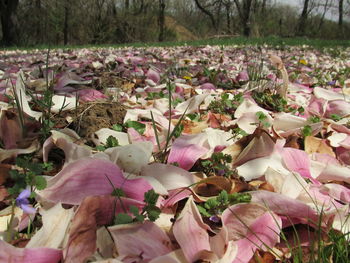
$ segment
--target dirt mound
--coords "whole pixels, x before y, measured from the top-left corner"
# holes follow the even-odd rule
[[[167,16],[165,18],[165,24],[167,28],[175,32],[176,36],[176,40],[181,41],[193,40],[197,40],[198,38],[189,30],[185,27],[178,23],[173,17]]]
[[[63,112],[58,119],[54,120],[56,128],[68,127],[75,130],[82,138],[88,139],[93,133],[102,128],[111,128],[115,124],[122,124],[126,111],[125,107],[124,107],[118,103],[112,102],[94,102],[92,103],[86,103],[79,105],[76,109],[69,111]]]

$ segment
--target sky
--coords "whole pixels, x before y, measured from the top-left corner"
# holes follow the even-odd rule
[[[304,0],[272,0],[272,4],[274,2],[279,3],[288,4],[292,6],[296,6],[299,7],[300,11],[301,12],[303,5]],[[334,10],[328,10],[325,16],[327,19],[336,20],[338,19],[338,14],[337,10],[333,9]],[[318,11],[322,13],[323,12],[322,8]],[[334,3],[338,0],[336,0],[332,2]],[[346,1],[344,1],[344,4],[346,4]],[[347,18],[345,17],[344,17],[345,19]]]

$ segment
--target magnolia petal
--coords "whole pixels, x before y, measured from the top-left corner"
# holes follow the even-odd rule
[[[228,239],[236,241],[246,237],[245,236],[250,232],[251,232],[250,227],[260,217],[267,213],[267,214],[271,213],[268,209],[258,204],[251,203],[249,204],[239,204],[231,206],[224,211],[221,218],[223,225],[227,228],[228,234]],[[269,214],[272,218],[272,215],[276,217],[275,219],[278,223],[278,216]]]
[[[342,207],[337,209],[334,217],[332,227],[337,230],[341,231],[348,242],[350,241],[349,235],[348,234],[350,231],[350,222],[349,211],[350,213],[349,205],[346,205]]]
[[[22,149],[13,149],[5,150],[0,148],[0,162],[1,162],[7,159],[15,157],[20,154],[27,154],[32,153],[39,149],[40,146],[39,145],[38,141],[35,140],[28,148]]]
[[[52,101],[53,105],[52,106],[51,111],[55,113],[58,113],[62,111],[75,109],[78,105],[77,98],[75,97],[70,97],[58,95],[53,95],[52,97]]]
[[[341,166],[330,164],[327,165],[322,167],[324,168],[319,175],[318,174],[317,180],[324,182],[331,181],[343,181],[347,183],[350,183],[350,168],[343,166]]]
[[[318,183],[312,176],[310,172],[310,161],[309,157],[306,152],[296,149],[287,147],[283,149],[282,154],[283,160],[288,169],[294,172],[300,173],[299,174],[303,177],[309,179],[315,183]]]
[[[350,114],[350,103],[347,102],[342,99],[343,100],[340,100],[330,101],[327,106],[326,117],[331,118],[333,113],[334,114],[340,116],[340,117],[344,117]]]
[[[24,214],[22,209],[18,207],[15,207],[13,212],[11,206],[8,206],[8,207],[0,211],[0,240],[11,241],[6,239],[8,238],[7,231],[8,229],[17,230],[20,226],[20,222],[23,217]],[[11,220],[12,217],[12,225],[8,224]]]
[[[178,189],[170,190],[168,196],[168,198],[163,202],[163,206],[166,207],[171,207],[175,205],[178,202],[192,195],[193,193],[190,189],[186,188],[182,188],[184,189]]]
[[[285,132],[296,129],[299,129],[303,127],[308,124],[308,121],[304,118],[293,115],[293,114],[281,112],[282,113],[276,113],[274,116],[274,120],[273,125],[274,129],[278,132]]]
[[[97,138],[92,138],[92,141],[96,144],[94,145],[106,144],[107,140],[109,136],[112,136],[118,140],[119,145],[123,146],[129,144],[129,141],[128,134],[123,132],[118,132],[114,130],[106,128],[103,128],[95,132],[95,136],[96,134]]]
[[[43,247],[54,248],[58,249],[62,244],[67,232],[68,226],[74,214],[73,208],[69,209],[64,209],[59,202],[58,204],[48,210],[40,210],[40,214],[42,215],[43,227],[31,238],[29,242],[26,246],[28,248]]]
[[[119,167],[109,161],[95,158],[87,157],[69,164],[62,169],[58,174],[48,181],[48,187],[44,190],[39,192],[40,196],[45,199],[56,203],[60,202],[68,204],[79,204],[85,197],[93,195],[101,195],[110,194],[114,188],[122,188],[124,191],[127,197],[142,201],[144,197],[144,193],[151,189],[150,185],[146,180],[141,178],[131,180],[125,179]]]
[[[173,165],[157,163],[154,163],[149,165],[144,166],[141,171],[141,175],[145,177],[152,177],[158,180],[167,190],[171,190],[179,188],[188,187],[196,182],[193,175],[187,171],[181,168],[177,167]]]
[[[288,171],[282,164],[282,158],[279,152],[282,150],[278,149],[282,147],[280,144],[284,142],[282,141],[277,141],[273,152],[270,156],[259,158],[248,161],[242,165],[238,166],[237,169],[238,175],[244,177],[246,181],[250,181],[251,180],[256,179],[264,175],[268,167],[270,167],[277,171],[282,172],[282,173],[287,175]]]
[[[349,101],[350,100],[350,96],[345,94],[336,92],[331,90],[318,87],[315,87],[314,90],[314,94],[317,98],[321,98],[325,99],[329,101],[338,100],[345,100]]]
[[[344,203],[350,203],[350,189],[346,187],[339,184],[324,184],[321,189],[321,193],[325,193],[337,200],[341,201]]]
[[[62,256],[62,251],[60,250],[49,248],[17,248],[1,240],[0,241],[0,262],[23,263],[29,262],[44,263],[51,262],[49,263],[61,262]]]
[[[65,262],[83,262],[95,252],[96,248],[96,242],[97,234],[96,232],[99,226],[110,224],[116,214],[124,212],[123,207],[128,207],[132,204],[142,210],[144,203],[135,200],[122,197],[118,200],[117,198],[110,195],[107,196],[90,196],[84,199],[74,217],[70,228],[68,244],[64,251]],[[119,200],[123,203],[121,205]]]
[[[222,222],[228,232],[228,239],[230,240],[237,241],[238,251],[237,256],[234,262],[248,262],[253,255],[256,249],[261,248],[265,250],[274,247],[279,241],[279,235],[282,224],[281,218],[261,205],[251,203],[252,204],[240,204],[234,205],[225,210],[222,215]]]
[[[45,142],[43,148],[43,158],[46,163],[48,160],[48,156],[49,152],[55,144],[59,148],[63,150],[65,154],[65,165],[69,163],[77,160],[84,157],[88,157],[92,155],[92,151],[88,146],[75,144],[80,138],[73,130],[66,128],[58,131],[54,130],[51,131],[52,135]]]
[[[99,91],[94,89],[82,89],[84,90],[79,90],[77,93],[77,95],[80,101],[81,100],[87,102],[95,101],[99,99],[107,99],[108,97]]]
[[[238,119],[245,115],[247,113],[254,113],[254,116],[257,112],[261,111],[262,112],[267,116],[269,116],[269,111],[268,111],[263,108],[259,106],[251,99],[245,99],[239,106],[236,110],[234,114],[234,117]]]
[[[136,223],[124,225],[116,225],[108,228],[115,242],[116,248],[118,252],[118,259],[125,263],[130,262],[130,263],[139,260],[143,262],[147,262],[151,260],[160,256],[165,255],[169,253],[174,249],[169,238],[156,224],[150,221],[146,221],[143,223]]]
[[[301,191],[307,187],[307,183],[305,181],[299,174],[300,173],[295,173],[289,172],[291,173],[284,174],[269,167],[266,172],[265,174],[265,178],[267,182],[271,184],[273,187],[275,192],[280,193],[286,196],[293,198],[297,198],[301,192]]]
[[[152,80],[155,84],[159,83],[160,79],[160,74],[156,71],[150,68],[146,74],[147,79],[148,79]]]
[[[243,150],[239,155],[235,161],[234,164],[238,166],[250,160],[267,156],[271,155],[274,149],[275,144],[271,137],[266,132],[262,131],[263,132],[259,135],[255,135],[251,141],[249,143]]]
[[[262,190],[258,191],[249,192],[251,193],[252,197],[251,203],[258,203],[277,214],[281,216],[287,216],[289,221],[295,219],[293,218],[305,220],[310,223],[317,224],[319,219],[318,218],[317,212],[312,209],[307,205],[299,201],[281,194],[271,192]]]
[[[53,88],[56,90],[60,90],[64,88],[66,86],[70,84],[73,85],[79,84],[86,85],[91,83],[93,81],[91,80],[85,80],[83,79],[75,73],[73,72],[66,72],[61,76],[57,82],[56,86]]]
[[[182,168],[186,170],[190,169],[198,159],[208,152],[208,148],[202,146],[203,144],[203,134],[199,134],[195,135],[183,135],[178,138],[173,142],[168,158],[168,163],[177,163]]]
[[[177,249],[179,250],[175,250],[167,254],[156,258],[150,261],[149,263],[184,263],[188,263],[181,249]]]
[[[115,250],[114,248],[115,246],[114,242],[110,234],[105,226],[103,226],[99,228],[96,233],[96,251],[98,251],[99,255],[100,255],[104,258],[112,258]]]
[[[337,132],[334,133],[326,139],[331,143],[329,144],[333,147],[339,147],[340,145],[348,136],[346,133],[335,133]]]
[[[201,94],[203,95],[198,95],[194,96],[187,100],[179,104],[175,107],[175,109],[178,113],[182,115],[183,114],[186,112],[186,114],[193,113],[198,111],[200,105],[209,94]]]
[[[17,74],[17,78],[15,87],[15,91],[16,95],[18,98],[19,103],[22,110],[24,112],[37,120],[39,120],[42,115],[42,112],[33,111],[30,107],[29,104],[29,100],[27,99],[25,86],[24,83],[24,75],[22,71],[21,71]]]
[[[173,233],[178,243],[182,249],[185,256],[188,262],[194,262],[201,259],[199,254],[205,251],[210,251],[209,235],[208,235],[207,231],[209,227],[204,223],[194,202],[192,197],[190,196],[186,204],[181,213],[174,224],[173,229]]]
[[[112,162],[117,164],[120,168],[129,173],[133,173],[137,174],[140,173],[142,167],[148,164],[152,155],[153,145],[151,142],[145,141],[147,142],[136,142],[132,144],[110,148],[104,151],[109,155]]]

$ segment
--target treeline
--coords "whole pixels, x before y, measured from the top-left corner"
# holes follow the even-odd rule
[[[284,5],[273,0],[71,0],[0,0],[0,15],[1,19],[0,44],[4,46],[16,45],[21,46],[44,45],[88,44],[169,41],[240,35],[257,37],[274,35],[284,37],[302,36],[332,39],[350,39],[350,0],[302,0],[299,7]]]

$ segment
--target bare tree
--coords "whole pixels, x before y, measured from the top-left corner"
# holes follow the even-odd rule
[[[0,16],[1,20],[2,32],[3,37],[2,41],[5,46],[16,44],[17,38],[16,25],[17,19],[16,15],[16,11],[19,1],[20,0],[0,0]]]
[[[165,21],[165,9],[166,5],[165,4],[165,0],[159,0],[159,13],[158,18],[159,32],[158,41],[161,42],[164,40]]]
[[[343,0],[339,0],[338,8],[339,12],[338,21],[338,25],[340,34],[344,33],[343,32],[343,4],[344,4]]]
[[[217,21],[216,20],[212,12],[198,0],[195,0],[195,2],[200,11],[201,11],[208,16],[215,31],[219,30],[218,29]]]
[[[238,0],[234,0],[234,1],[236,5],[239,17],[243,27],[243,32],[244,36],[249,37],[251,33],[251,23],[250,18],[251,20],[252,6],[253,0],[244,0],[240,1]]]
[[[67,0],[65,0],[64,5],[64,26],[63,30],[64,36],[64,45],[67,45],[68,43],[68,39],[69,25],[68,27],[69,23],[69,1]]]
[[[309,12],[309,0],[304,0],[303,9],[301,15],[299,19],[299,21],[297,29],[297,35],[299,36],[303,36],[305,33],[306,24]]]
[[[323,25],[325,16],[326,12],[327,14],[327,10],[328,10],[330,5],[332,5],[332,0],[329,3],[329,0],[325,0],[327,1],[323,4],[323,10],[322,14],[318,28],[318,31],[320,31]]]

